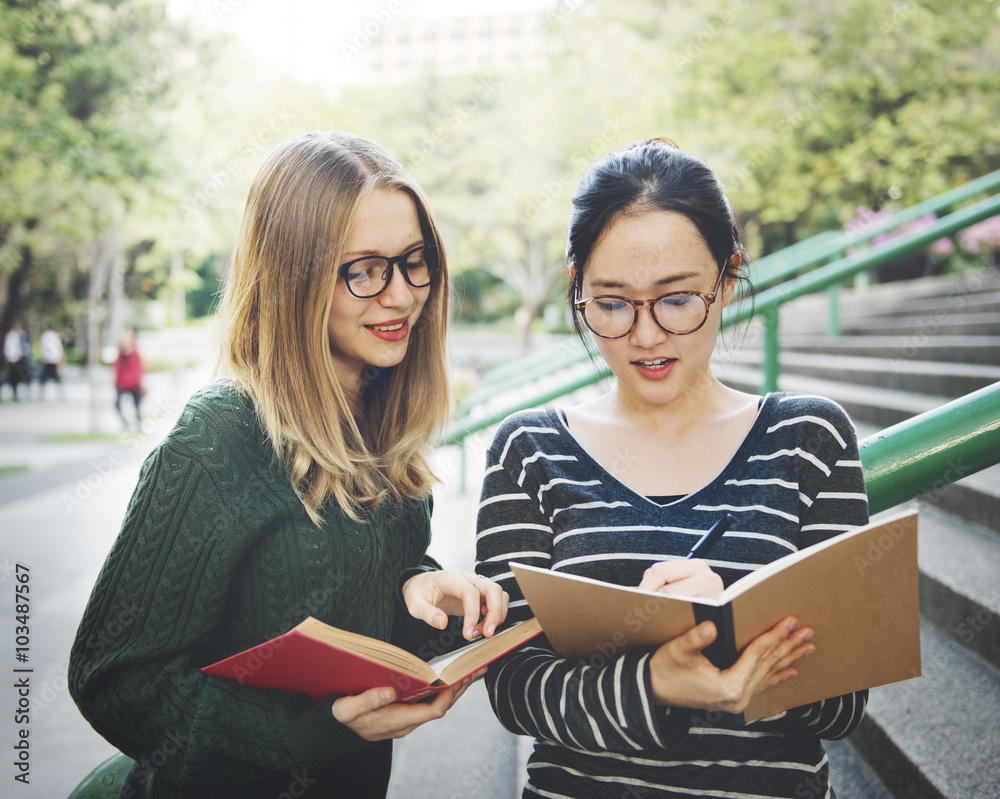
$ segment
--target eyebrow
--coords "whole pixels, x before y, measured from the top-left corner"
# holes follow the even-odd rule
[[[684,272],[659,279],[652,284],[655,287],[664,286],[668,286],[687,279],[700,277],[702,273],[696,272]],[[592,286],[596,288],[615,289],[620,289],[635,288],[632,285],[618,280],[611,280],[599,279],[592,281]]]
[[[354,260],[358,258],[369,257],[385,257],[380,250],[372,249],[367,250],[349,251],[344,253],[342,257],[345,261]],[[414,243],[409,244],[399,251],[399,254],[403,254],[417,248],[426,245],[422,237]]]

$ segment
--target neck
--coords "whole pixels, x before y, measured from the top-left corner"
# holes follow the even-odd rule
[[[709,368],[697,383],[689,387],[685,393],[664,403],[649,403],[625,389],[617,382],[607,397],[613,413],[621,419],[642,428],[653,430],[667,427],[680,430],[713,417],[723,410],[730,390],[717,380]]]

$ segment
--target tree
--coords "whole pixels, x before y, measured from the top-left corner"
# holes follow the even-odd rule
[[[190,45],[184,32],[168,22],[163,4],[141,0],[82,0],[78,2],[3,0],[0,4],[0,171],[0,294],[4,302],[0,330],[6,330],[23,305],[23,288],[39,265],[39,255],[49,262],[73,262],[60,254],[90,243],[95,272],[89,295],[92,303],[121,290],[106,283],[119,271],[114,266],[127,245],[122,236],[129,210],[137,203],[147,201],[157,181],[172,173],[169,131],[157,115],[170,94],[170,86],[185,68],[178,54]],[[99,321],[99,309],[91,304],[90,321]]]
[[[1000,107],[994,102],[1000,88],[1000,25],[996,3],[979,0],[843,0],[807,5],[786,0],[714,0],[697,4],[659,0],[638,0],[632,4],[599,5],[599,18],[591,24],[605,28],[614,23],[630,32],[627,41],[616,40],[615,50],[655,71],[670,97],[655,110],[671,120],[682,145],[704,155],[725,181],[741,217],[763,251],[785,246],[805,234],[845,223],[862,204],[878,209],[891,198],[908,205],[1000,166]]]

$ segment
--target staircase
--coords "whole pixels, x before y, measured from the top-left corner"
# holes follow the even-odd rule
[[[849,740],[828,746],[838,798],[842,799],[995,799],[1000,795],[1000,465],[969,475],[961,462],[955,462],[952,477],[959,481],[938,488],[911,504],[920,509],[920,599],[922,619],[923,674],[919,678],[872,690],[867,718]],[[841,334],[835,338],[825,336],[828,311],[825,295],[808,296],[783,307],[780,320],[781,362],[780,389],[828,396],[843,405],[857,425],[859,439],[982,387],[1000,381],[1000,273],[984,272],[877,285],[861,290],[840,291]],[[757,392],[761,378],[758,328],[751,326],[744,334],[727,332],[733,357],[717,361],[716,373],[724,383]]]

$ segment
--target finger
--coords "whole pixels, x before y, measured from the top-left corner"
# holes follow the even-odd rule
[[[358,695],[340,697],[333,703],[332,710],[334,717],[342,723],[349,723],[364,715],[388,706],[394,703],[397,695],[395,689],[385,686],[370,689]]]
[[[479,588],[474,586],[475,578],[471,581],[464,581],[464,585],[456,586],[457,595],[462,601],[464,619],[463,623],[463,634],[466,639],[476,638],[480,633],[480,617],[482,601],[482,595]],[[485,578],[479,578],[480,585],[486,582]]]
[[[448,617],[446,613],[430,602],[423,595],[415,595],[408,599],[407,606],[410,613],[413,617],[420,619],[436,629],[442,630],[446,628],[448,623]]]
[[[498,584],[486,578],[479,580],[477,585],[485,602],[485,609],[482,627],[484,636],[490,637],[495,633],[496,629],[506,618],[509,599],[508,595]]]
[[[472,684],[486,673],[487,669],[484,667],[475,673],[470,675],[454,686],[440,693],[434,700],[442,699],[442,694],[447,694],[443,701],[447,701],[447,707],[450,708],[466,691]]]
[[[715,598],[720,597],[724,589],[724,583],[719,575],[711,571],[707,571],[665,585],[656,590],[661,593],[686,597],[702,597]]]
[[[802,658],[815,651],[815,645],[810,642],[812,631],[809,627],[797,630],[780,644],[771,655],[770,671],[777,672],[791,666]]]
[[[664,561],[656,563],[645,571],[639,587],[645,590],[657,591],[665,585],[673,585],[691,579],[704,579],[714,575],[711,569],[705,561],[700,559],[680,559],[682,560]]]
[[[690,573],[683,565],[678,567],[677,563],[684,564],[684,561],[661,561],[646,569],[639,585],[639,589],[655,591],[666,584]]]
[[[802,636],[812,632],[805,628],[800,629],[799,621],[791,615],[783,619],[753,640],[747,648],[759,660],[770,660],[774,663],[790,651],[799,643],[803,643]]]
[[[716,626],[711,622],[703,622],[689,630],[674,641],[681,656],[690,658],[701,654],[703,649],[710,645],[715,639],[717,635]]]

